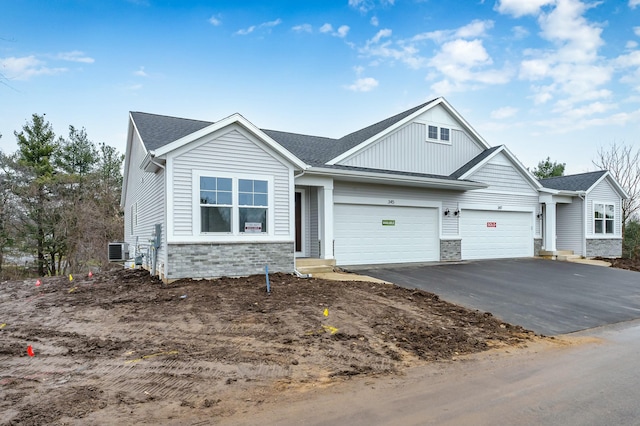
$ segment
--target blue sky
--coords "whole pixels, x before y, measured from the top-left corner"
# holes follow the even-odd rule
[[[492,146],[504,144],[529,168],[548,156],[567,165],[567,174],[590,171],[598,149],[613,142],[640,145],[640,0],[601,1],[557,0],[438,0],[365,0],[261,2],[257,1],[87,0],[0,0],[0,148],[7,153],[17,149],[13,130],[20,130],[33,113],[45,113],[58,135],[67,136],[68,126],[85,127],[93,142],[105,142],[124,152],[129,110],[215,121],[238,111],[258,127],[337,138],[438,96],[444,96]]]

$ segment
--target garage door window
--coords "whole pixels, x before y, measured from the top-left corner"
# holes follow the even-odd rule
[[[594,203],[594,233],[604,235],[610,234],[614,234],[614,204],[606,203]]]

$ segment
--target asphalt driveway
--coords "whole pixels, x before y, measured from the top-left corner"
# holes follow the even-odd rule
[[[394,265],[379,267],[357,268],[357,272],[388,281],[407,288],[416,288],[437,294],[445,300],[474,309],[489,312],[507,322],[520,325],[543,335],[557,335],[640,318],[640,273],[601,266],[539,259],[502,259],[452,264],[424,265],[420,266]]]

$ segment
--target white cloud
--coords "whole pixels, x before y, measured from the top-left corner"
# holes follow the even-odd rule
[[[133,72],[134,75],[140,77],[147,77],[148,75],[144,70],[144,66],[140,66],[139,69]]]
[[[629,50],[636,49],[638,46],[638,42],[630,40],[631,41],[627,41],[625,45],[625,48]]]
[[[354,66],[353,69],[357,76],[360,76],[364,70],[364,67],[362,66]]]
[[[525,28],[521,26],[516,26],[511,29],[513,35],[515,39],[522,39],[528,36],[529,35],[529,31]]]
[[[334,36],[342,38],[346,37],[350,29],[350,27],[346,25],[341,25],[338,29],[334,31],[334,29],[332,25],[328,23],[326,23],[320,27],[319,31],[322,33],[329,33]]]
[[[371,25],[377,27],[379,24],[379,19],[375,16],[373,16],[370,20]]]
[[[518,109],[514,107],[507,106],[507,107],[498,108],[490,113],[491,118],[498,119],[503,119],[513,117],[518,111]]]
[[[45,62],[38,59],[35,56],[31,55],[24,57],[14,57],[0,58],[0,71],[7,80],[27,80],[33,77],[43,75],[52,75],[62,73],[69,70],[66,68],[53,68],[46,66]]]
[[[362,78],[357,79],[354,83],[350,85],[344,87],[349,90],[357,92],[367,92],[372,90],[378,86],[379,82],[374,78],[370,77]]]
[[[392,30],[390,29],[383,29],[377,32],[376,35],[367,43],[377,43],[383,38],[387,38],[391,36],[392,34]]]
[[[474,38],[486,36],[486,31],[494,27],[494,21],[490,20],[484,20],[484,21],[475,19],[470,23],[462,27],[458,28],[455,32],[454,37],[459,38]]]
[[[550,81],[542,90],[534,86],[534,102],[538,104],[547,102],[553,98],[559,98],[555,105],[556,111],[563,113],[571,110],[578,103],[610,98],[612,92],[601,87],[612,79],[614,69],[613,65],[602,60],[598,50],[605,44],[601,37],[602,29],[599,25],[587,20],[584,15],[589,8],[598,6],[596,4],[586,5],[577,0],[555,0],[555,6],[549,11],[540,13],[538,20],[541,29],[540,36],[554,45],[550,49],[528,50],[524,52],[526,58],[521,61],[519,75],[521,79],[532,81]]]
[[[85,63],[93,63],[96,61],[92,58],[84,55],[84,53],[80,51],[71,51],[69,52],[65,52],[59,53],[56,57],[57,59],[67,61]]]
[[[302,25],[297,25],[293,27],[292,28],[293,31],[301,33],[304,32],[308,33],[312,33],[312,26],[309,24],[300,24]]]
[[[252,33],[257,30],[262,29],[270,29],[281,24],[283,22],[282,21],[279,17],[277,20],[264,22],[258,25],[253,25],[245,29],[240,29],[234,34],[239,35],[247,35]]]
[[[376,7],[376,2],[373,0],[348,0],[348,5],[353,8],[364,14],[372,10]],[[379,2],[382,7],[393,6],[396,0],[379,0]]]
[[[334,35],[339,37],[342,38],[346,37],[350,29],[350,27],[346,25],[341,25],[338,29],[336,33]]]
[[[213,15],[209,18],[208,22],[214,26],[218,26],[222,24],[222,22],[220,16]]]
[[[634,8],[640,5],[640,0],[629,0],[629,7],[633,9]]]
[[[448,40],[459,39],[461,38],[468,39],[478,38],[486,36],[486,31],[494,27],[494,21],[490,20],[480,21],[482,20],[474,20],[470,23],[457,29],[447,30],[441,30],[417,34],[411,38],[411,42],[417,42],[425,40],[431,40],[437,43],[442,43]]]
[[[637,26],[633,27],[634,34],[639,37],[640,37],[640,26]],[[640,3],[640,0],[638,0],[639,1]]]
[[[554,0],[499,0],[494,7],[495,10],[502,14],[508,14],[517,18],[526,15],[536,15],[540,13],[542,7],[552,4],[556,1]]]
[[[320,27],[319,31],[322,33],[329,33],[333,32],[333,28],[331,24],[327,23],[326,23]]]

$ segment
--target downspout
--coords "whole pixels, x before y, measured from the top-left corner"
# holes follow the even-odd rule
[[[158,254],[158,250],[160,246],[157,233],[162,231],[158,229],[159,225],[155,225],[155,240],[153,244],[153,254],[151,271],[151,275],[155,277],[156,271]],[[154,151],[150,151],[149,154],[150,154],[149,161],[163,170],[166,170],[165,166],[153,160],[155,155]],[[164,178],[166,179],[166,174]],[[166,183],[165,186],[166,188]]]

